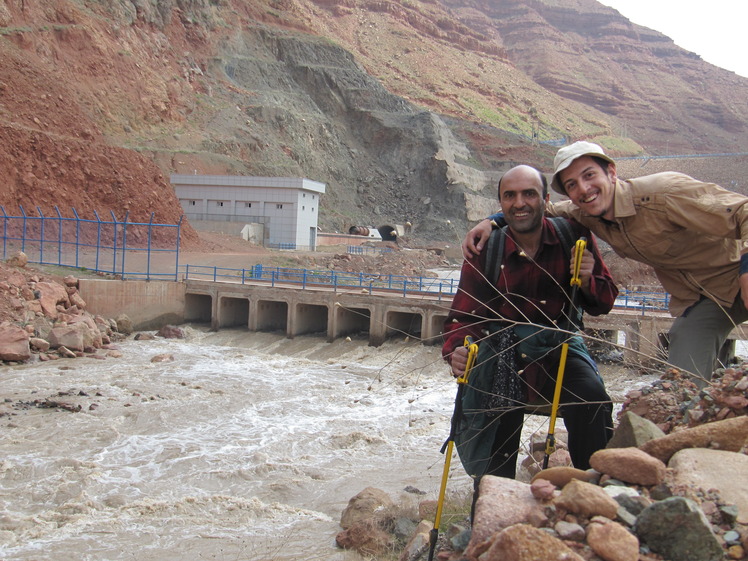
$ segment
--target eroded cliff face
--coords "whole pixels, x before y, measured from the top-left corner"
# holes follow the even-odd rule
[[[635,140],[614,141],[621,151],[666,141],[672,149],[715,151],[746,144],[747,80],[705,64],[658,33],[633,26],[614,12],[590,0],[569,3],[500,1],[392,2],[385,0],[165,0],[50,1],[8,0],[0,6],[0,170],[6,180],[0,201],[12,214],[18,207],[105,212],[130,213],[130,218],[174,223],[182,212],[167,181],[168,173],[195,173],[304,176],[328,184],[320,211],[323,229],[345,231],[351,225],[411,221],[416,235],[443,240],[446,220],[459,232],[495,206],[496,173],[520,161],[548,168],[555,149],[533,143],[530,138],[612,138],[624,131]]]
[[[610,117],[616,133],[630,136],[655,154],[666,143],[672,153],[736,151],[735,146],[746,146],[748,126],[745,116],[748,109],[748,80],[703,62],[698,55],[678,47],[671,39],[656,31],[632,23],[617,12],[592,0],[572,0],[562,3],[544,0],[488,2],[481,0],[445,0],[460,20],[468,22],[485,35],[498,34],[507,57],[538,84],[550,92],[599,110]]]

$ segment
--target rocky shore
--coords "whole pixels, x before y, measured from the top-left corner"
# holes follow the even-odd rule
[[[619,417],[615,435],[608,448],[593,455],[589,471],[572,468],[563,445],[551,457],[548,470],[538,470],[544,442],[538,440],[522,465],[534,474],[529,482],[489,476],[482,479],[473,525],[466,519],[442,529],[435,558],[445,561],[708,561],[748,559],[748,362],[739,367],[718,370],[711,384],[701,391],[680,372],[671,369],[649,387],[629,392]],[[381,490],[369,488],[351,499],[341,518],[342,531],[337,537],[337,544],[371,556],[399,550],[399,561],[414,561],[427,558],[436,500],[422,500],[416,514],[404,515]],[[413,530],[404,537],[401,530],[410,525]]]

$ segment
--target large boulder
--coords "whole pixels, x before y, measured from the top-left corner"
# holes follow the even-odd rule
[[[632,447],[616,448],[598,450],[590,457],[590,466],[599,472],[628,483],[643,485],[656,485],[663,481],[666,471],[666,465],[660,460],[637,448]]]
[[[101,346],[101,335],[97,329],[93,329],[84,321],[74,323],[54,326],[48,336],[48,340],[52,348],[65,347],[72,350],[83,351],[87,348]]]
[[[38,282],[35,286],[44,315],[55,320],[58,316],[57,304],[62,304],[66,309],[69,305],[69,298],[67,292],[64,287],[60,284],[52,282]]]
[[[0,326],[0,360],[7,361],[24,361],[29,359],[31,355],[29,343],[29,333],[25,330],[17,326],[5,324]]]
[[[639,448],[666,463],[677,451],[688,448],[705,448],[718,449],[735,452],[739,451],[745,446],[748,439],[748,416],[742,416],[709,423],[669,434],[664,437],[647,442]]]
[[[738,522],[742,524],[748,524],[748,456],[738,453],[700,448],[682,450],[674,454],[667,465],[673,472],[673,482],[677,485],[695,486],[704,490],[717,489],[724,501],[735,504],[738,508]]]
[[[380,518],[384,511],[394,506],[394,503],[390,497],[385,491],[372,487],[367,487],[351,499],[342,514],[340,524],[345,529],[351,527],[354,523],[365,520]]]

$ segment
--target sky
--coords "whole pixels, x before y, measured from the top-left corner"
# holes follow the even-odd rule
[[[670,37],[678,46],[698,54],[705,61],[748,78],[748,1],[744,0],[598,0],[603,4],[615,9],[632,22],[658,31]]]

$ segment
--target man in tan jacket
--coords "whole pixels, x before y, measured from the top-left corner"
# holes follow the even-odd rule
[[[548,214],[574,218],[611,246],[620,255],[652,266],[663,287],[671,294],[670,311],[676,319],[669,334],[669,364],[696,375],[695,382],[703,387],[711,377],[720,348],[733,328],[748,318],[748,198],[713,184],[701,182],[680,173],[666,172],[629,180],[620,180],[617,176],[615,162],[596,144],[580,141],[560,149],[554,160],[553,189],[572,200],[549,205]],[[467,234],[462,251],[468,256],[479,253],[490,233],[495,216],[483,221]]]

